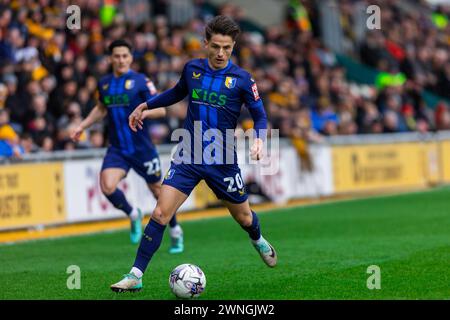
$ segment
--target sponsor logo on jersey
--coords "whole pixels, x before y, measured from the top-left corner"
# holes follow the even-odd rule
[[[197,101],[201,101],[213,105],[225,106],[227,100],[227,96],[213,91],[209,91],[204,89],[193,89],[191,95],[192,99]]]
[[[132,79],[127,79],[125,82],[125,89],[129,90],[133,88],[135,84],[135,81]]]
[[[199,79],[201,75],[201,73],[199,73],[193,72],[192,77],[194,79]]]
[[[234,88],[236,84],[237,79],[232,77],[226,77],[225,80],[225,86],[230,89]]]
[[[126,94],[119,94],[117,95],[108,95],[104,96],[103,101],[103,102],[106,106],[115,105],[128,105],[129,103],[129,96]]]
[[[256,101],[260,99],[258,91],[256,84],[257,83],[254,83],[251,88],[252,88],[253,95],[255,100]]]

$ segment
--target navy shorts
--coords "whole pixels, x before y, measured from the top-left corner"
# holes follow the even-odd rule
[[[229,164],[219,165],[191,164],[183,164],[185,163],[175,164],[173,161],[170,168],[164,177],[163,184],[169,185],[186,194],[189,195],[196,185],[203,179],[219,199],[228,201],[232,203],[241,203],[247,200],[248,196],[245,189],[245,185],[242,178],[240,169],[237,164],[227,165]]]
[[[151,150],[148,152],[130,155],[125,154],[116,148],[109,147],[103,161],[101,171],[110,168],[119,168],[124,170],[127,174],[131,167],[138,174],[146,180],[147,184],[158,183],[161,179],[161,169],[159,157],[156,151]]]

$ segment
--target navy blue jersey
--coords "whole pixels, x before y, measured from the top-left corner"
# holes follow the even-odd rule
[[[222,163],[229,159],[227,155],[231,152],[232,158],[236,159],[234,144],[228,144],[235,141],[233,134],[227,136],[227,129],[235,129],[243,103],[250,109],[263,109],[263,105],[258,93],[256,83],[248,72],[229,61],[227,67],[216,71],[210,67],[207,59],[194,59],[187,63],[184,68],[180,79],[176,86],[171,91],[179,97],[189,96],[189,104],[186,118],[184,122],[184,128],[188,130],[191,136],[192,145],[194,141],[194,121],[201,121],[202,135],[210,128],[221,132],[223,138],[222,142],[214,137],[210,141],[203,142],[202,151],[210,145],[214,144],[212,156],[220,148]],[[195,147],[191,145],[191,163],[198,163],[194,156]],[[147,102],[150,107],[154,101],[163,101],[157,97]],[[182,143],[179,148],[187,148]],[[186,160],[186,155],[181,155],[184,161]],[[180,155],[176,154],[175,160]],[[229,150],[231,145],[233,149]]]
[[[154,85],[146,76],[131,70],[126,73],[116,78],[113,74],[108,74],[99,81],[98,86],[99,100],[107,109],[109,129],[108,133],[110,145],[115,148],[126,154],[133,154],[145,152],[149,152],[149,149],[155,149],[150,137],[148,129],[148,124],[144,120],[144,128],[135,133],[128,127],[128,118],[131,112],[140,104],[148,100],[157,93]]]

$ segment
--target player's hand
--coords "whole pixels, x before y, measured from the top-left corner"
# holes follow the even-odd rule
[[[250,155],[252,160],[261,160],[263,157],[263,140],[259,138],[255,138],[252,146],[250,150]]]
[[[81,136],[84,130],[81,126],[79,126],[73,130],[70,135],[70,138],[75,142],[79,142]]]
[[[142,128],[143,130],[143,122],[144,116],[143,112],[146,108],[146,104],[144,103],[142,104],[141,104],[130,114],[129,119],[129,127],[130,127],[132,131],[137,132],[137,128],[141,130]]]

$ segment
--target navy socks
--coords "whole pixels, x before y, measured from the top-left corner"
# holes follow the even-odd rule
[[[123,211],[128,215],[130,215],[132,211],[132,208],[126,199],[124,194],[120,189],[116,188],[116,189],[113,193],[109,195],[105,195],[108,200],[112,203],[114,207]]]
[[[177,224],[176,214],[174,214],[169,223],[169,226],[172,228],[176,226]]]
[[[166,226],[160,224],[153,220],[151,220],[146,227],[140,243],[135,261],[133,267],[136,267],[144,273],[153,255],[158,249],[160,246]]]
[[[241,226],[249,235],[251,239],[256,241],[257,240],[261,237],[261,234],[259,220],[255,212],[252,211],[252,225],[247,227]]]

